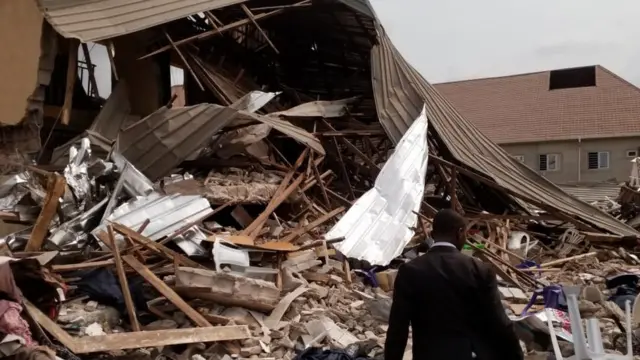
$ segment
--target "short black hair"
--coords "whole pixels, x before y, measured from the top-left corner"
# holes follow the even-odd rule
[[[451,209],[442,209],[437,213],[433,219],[433,223],[432,232],[433,235],[453,235],[460,231],[460,229],[466,227],[466,220],[459,214]]]

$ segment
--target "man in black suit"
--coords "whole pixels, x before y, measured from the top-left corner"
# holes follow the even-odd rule
[[[438,212],[433,221],[432,236],[434,243],[427,253],[401,266],[396,277],[394,293],[385,347],[385,360],[402,360],[406,345],[410,324],[413,332],[413,360],[523,360],[523,354],[512,324],[505,312],[500,299],[494,272],[485,264],[460,252],[465,242],[466,234],[466,221],[453,210],[446,209]]]

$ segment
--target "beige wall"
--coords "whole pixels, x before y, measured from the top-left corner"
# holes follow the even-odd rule
[[[23,120],[27,106],[27,99],[32,95],[37,84],[38,67],[41,49],[40,44],[43,18],[34,0],[5,0],[0,2],[0,43],[2,47],[0,51],[0,95],[0,124],[9,125],[14,125]]]
[[[631,169],[631,158],[627,158],[627,151],[640,149],[640,137],[626,138],[605,139],[562,141],[519,144],[504,144],[500,145],[510,154],[524,156],[524,161],[527,166],[533,169],[551,181],[559,184],[576,183],[602,182],[614,179],[619,182],[628,180]],[[592,170],[588,169],[588,161],[587,152],[609,151],[609,169]],[[556,171],[539,171],[539,158],[540,154],[559,154],[560,169]]]

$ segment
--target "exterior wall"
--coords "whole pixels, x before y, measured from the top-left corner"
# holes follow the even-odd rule
[[[631,169],[631,158],[627,157],[627,151],[634,150],[638,151],[640,147],[640,136],[631,138],[619,138],[599,139],[563,141],[514,144],[504,144],[500,145],[509,153],[515,156],[524,156],[524,163],[529,167],[551,181],[558,184],[587,183],[610,181],[622,182],[628,179]],[[609,169],[588,169],[588,152],[598,152],[609,151]],[[556,171],[539,171],[539,158],[540,154],[559,154],[560,168]]]
[[[36,1],[30,0],[6,0],[0,2],[0,43],[3,47],[0,51],[0,95],[0,124],[7,125],[16,125],[24,118],[27,106],[27,100],[33,93],[37,85],[38,68],[41,50],[40,42],[41,38],[43,18],[37,6]]]

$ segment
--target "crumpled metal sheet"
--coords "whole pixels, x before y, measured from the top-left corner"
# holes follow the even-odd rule
[[[211,104],[200,104],[194,106],[170,109],[166,107],[160,109],[120,132],[117,139],[116,150],[144,174],[153,181],[170,174],[176,166],[195,152],[199,150],[209,142],[214,134],[238,116],[238,111],[230,108]]]
[[[269,147],[264,144],[261,146],[257,144],[269,135],[272,127],[266,124],[257,124],[226,132],[217,138],[214,144],[213,152],[220,158],[227,159],[235,155],[245,151],[259,158],[265,157],[265,153],[264,149]],[[262,108],[282,92],[272,92],[252,91],[233,103],[230,107],[236,109],[245,111],[250,113],[254,113]]]
[[[535,199],[541,203],[549,205],[547,211],[558,211],[614,234],[638,236],[639,232],[626,224],[603,212],[570,196],[542,176],[516,160],[503,149],[491,141],[469,121],[460,115],[452,104],[421,76],[419,72],[404,59],[380,24],[376,22],[379,43],[371,49],[371,76],[377,112],[380,122],[393,142],[399,139],[421,108],[424,102],[429,112],[432,129],[437,134],[453,157],[466,166],[496,181],[496,183],[517,196],[527,199]]]
[[[69,162],[63,172],[67,184],[73,193],[76,204],[75,204],[78,209],[84,209],[85,205],[90,201],[91,191],[91,184],[88,173],[88,161],[91,156],[91,141],[87,138],[83,138],[78,147],[72,146],[69,151]]]
[[[183,161],[204,147],[219,130],[234,121],[254,121],[268,125],[302,143],[310,147],[319,154],[325,154],[324,149],[318,139],[307,131],[288,122],[274,117],[260,115],[213,104],[200,104],[198,105],[171,109],[164,107],[120,132],[116,144],[116,150],[144,174],[153,181],[157,180],[169,174]]]
[[[189,256],[207,256],[208,254],[206,250],[201,245],[203,241],[206,241],[207,237],[197,226],[193,226],[186,231],[182,234],[173,239],[173,242],[183,251]]]
[[[10,250],[14,251],[18,251],[24,248],[28,242],[33,227],[28,227],[26,228],[0,238],[0,244],[7,244]]]
[[[107,221],[118,223],[133,229],[139,229],[146,220],[151,220],[141,233],[155,242],[156,241],[173,233],[181,228],[207,216],[213,212],[208,201],[200,196],[189,196],[175,195],[165,196],[155,192],[146,196],[136,198],[119,206],[107,217]],[[106,231],[107,222],[105,221],[91,232],[95,238],[101,232]],[[121,237],[117,236],[117,241],[121,241]]]
[[[427,132],[428,124],[425,107],[404,135],[376,178],[375,185],[359,199],[326,235],[326,239],[344,237],[343,241],[335,245],[336,249],[348,257],[365,260],[374,265],[387,265],[394,258],[398,256],[413,236],[414,232],[411,228],[415,226],[417,219],[415,212],[419,211],[423,197],[428,158]]]
[[[51,248],[59,250],[76,250],[84,248],[90,239],[87,235],[88,231],[94,228],[101,222],[98,216],[104,209],[108,202],[109,198],[105,198],[87,211],[51,230],[51,235],[45,245],[47,248]]]
[[[239,110],[247,111],[248,112],[253,113],[259,110],[281,93],[282,92],[264,92],[256,90],[250,92],[230,105],[230,107]]]
[[[316,101],[304,103],[284,111],[270,113],[269,116],[301,117],[318,117],[331,118],[344,116],[347,111],[347,105],[355,101],[358,97],[353,97],[345,99],[329,101]]]
[[[84,42],[97,41],[132,33],[160,25],[198,13],[217,9],[245,2],[247,0],[185,0],[177,1],[155,0],[134,1],[106,0],[79,1],[75,0],[36,0],[47,20],[59,34],[66,38],[75,38]]]
[[[0,176],[0,210],[8,210],[12,211],[21,199],[29,193],[29,189],[27,187],[27,173],[21,173],[17,174]]]
[[[131,196],[145,196],[151,194],[154,190],[153,182],[150,180],[139,170],[119,153],[115,152],[111,154],[111,159],[114,163],[116,167],[121,174],[121,178],[123,189]]]

